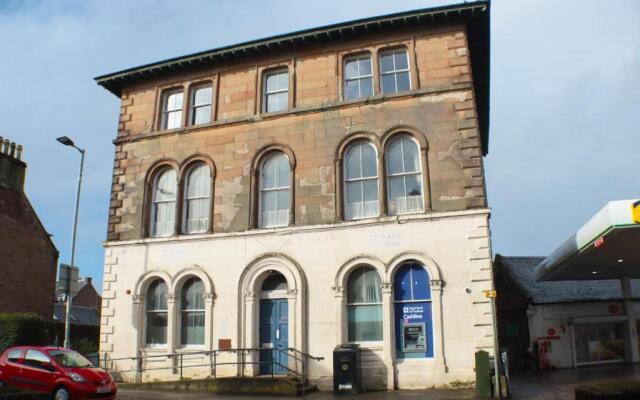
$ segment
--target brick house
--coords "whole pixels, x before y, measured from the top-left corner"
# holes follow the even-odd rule
[[[332,351],[337,344],[355,342],[362,348],[364,385],[367,389],[420,388],[474,381],[474,353],[480,349],[492,352],[494,337],[491,306],[481,291],[492,288],[489,222],[482,158],[488,152],[489,2],[476,2],[370,18],[281,35],[176,58],[101,76],[95,81],[121,99],[106,247],[100,347],[104,357],[119,357],[213,350],[230,343],[232,347],[254,348],[243,373],[254,376],[273,372],[266,363],[275,362],[277,375],[293,364],[287,349],[324,357],[324,361],[309,363],[309,378],[323,388],[332,387]],[[175,362],[165,357],[144,361],[158,369],[144,373],[144,379],[175,379]],[[240,366],[219,367],[218,374],[236,375]],[[208,374],[209,368],[184,370],[193,376]],[[192,356],[184,362],[203,363],[209,356]],[[115,367],[128,370],[134,365],[122,360]],[[222,353],[221,358],[233,362],[235,354]]]
[[[53,314],[53,307],[55,296],[55,283],[58,252],[24,192],[24,182],[27,164],[21,160],[22,147],[0,137],[0,277],[0,312],[35,312],[46,320],[50,320]]]

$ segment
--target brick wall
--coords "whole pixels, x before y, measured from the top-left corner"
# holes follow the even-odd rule
[[[363,132],[379,143],[390,131],[404,129],[427,139],[426,153],[429,212],[486,207],[482,155],[465,30],[464,25],[403,31],[394,34],[372,35],[367,38],[312,47],[293,54],[256,58],[250,63],[227,65],[145,82],[123,90],[118,135],[115,148],[115,160],[108,233],[108,240],[137,239],[145,235],[145,179],[153,165],[164,159],[178,166],[195,154],[205,155],[215,163],[213,221],[213,232],[243,231],[252,227],[252,164],[258,151],[266,146],[277,144],[288,146],[296,160],[294,185],[295,225],[339,222],[339,189],[341,172],[336,169],[338,146],[349,137]],[[376,95],[364,101],[341,101],[341,60],[344,55],[369,50],[375,64],[379,50],[401,45],[408,50],[411,64],[412,91],[391,96]],[[216,119],[209,125],[158,132],[157,116],[162,90],[177,86],[185,86],[211,79],[215,92],[213,110]],[[287,65],[293,82],[289,110],[273,115],[259,113],[259,95],[261,71],[278,65]]]

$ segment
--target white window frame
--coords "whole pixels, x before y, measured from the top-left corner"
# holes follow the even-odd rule
[[[178,197],[177,190],[178,190],[177,181],[175,181],[174,191],[175,193],[173,200],[157,200],[156,195],[157,187],[160,178],[163,174],[173,170],[177,177],[177,173],[170,167],[165,167],[156,173],[154,179],[151,189],[151,214],[150,229],[151,237],[167,237],[172,236],[175,230],[177,198]],[[157,218],[158,204],[165,203],[170,203],[174,202],[174,214],[173,229],[170,233],[162,234],[158,234],[158,223]]]
[[[185,176],[183,193],[184,193],[183,200],[182,233],[187,234],[193,234],[204,233],[208,231],[211,224],[211,188],[212,176],[210,167],[204,162],[195,162],[189,169]],[[207,198],[208,202],[206,221],[206,225],[203,229],[190,231],[189,229],[189,221],[187,219],[190,207],[190,203],[199,200],[203,200]],[[209,173],[207,181],[208,194],[205,195],[189,197],[189,185],[191,181],[191,175],[196,169],[205,166]]]
[[[407,211],[408,207],[405,206],[405,211],[401,212],[397,211],[399,207],[396,206],[396,210],[393,214],[389,213],[391,215],[400,215],[420,213],[424,212],[425,208],[424,194],[423,173],[422,159],[420,145],[411,135],[401,134],[391,139],[388,143],[385,150],[385,161],[388,161],[389,159],[388,153],[391,146],[396,140],[409,139],[416,145],[418,158],[418,171],[411,172],[389,173],[389,162],[385,162],[385,170],[387,189],[387,206],[389,212],[389,206],[391,203],[391,195],[390,184],[391,178],[398,177],[402,177],[404,192],[405,205],[409,203],[408,198],[417,196],[409,196],[407,193],[406,176],[418,176],[418,180],[420,187],[420,203],[421,205],[420,209],[410,210]],[[404,164],[405,156],[404,145],[401,141],[401,161],[404,170]]]
[[[198,84],[191,88],[190,104],[189,117],[189,124],[193,126],[201,125],[206,124],[211,122],[213,118],[213,110],[212,106],[213,102],[213,88],[212,84],[208,83],[204,83],[202,84]],[[195,105],[196,93],[197,91],[203,89],[207,89],[207,88],[211,89],[212,94],[207,103]],[[195,118],[197,109],[208,107],[210,108],[210,116],[209,121],[196,123]]]
[[[265,71],[263,74],[263,84],[262,107],[262,113],[280,112],[285,111],[289,108],[289,87],[291,83],[290,81],[289,72],[287,67],[283,67]],[[281,93],[287,93],[287,105],[284,109],[278,110],[268,110],[268,97],[272,95],[280,94]],[[272,76],[283,74],[287,76],[287,85],[286,89],[279,89],[269,92],[267,86],[267,79]]]
[[[164,130],[177,129],[183,127],[183,120],[184,98],[184,90],[181,88],[176,88],[174,89],[169,89],[163,92],[162,101],[162,108],[161,129]],[[178,94],[182,96],[182,107],[168,110],[169,97],[173,95],[178,95]],[[170,127],[168,125],[168,118],[169,114],[173,114],[176,113],[180,115],[179,121],[180,121],[178,126]]]
[[[258,228],[272,228],[288,226],[290,217],[292,204],[291,197],[291,167],[289,157],[283,152],[276,151],[265,156],[260,164],[259,175],[258,213]],[[286,191],[288,192],[289,206],[286,210],[286,219],[282,216],[277,216],[276,221],[282,220],[281,222],[267,225],[264,221],[263,204],[264,193],[269,192],[273,192]],[[285,159],[289,168],[289,172],[287,182],[287,186],[277,186],[273,188],[265,189],[263,185],[265,180],[263,177],[264,167],[265,163],[271,158],[278,155],[282,155]],[[285,210],[278,210],[278,197],[276,194],[275,199],[276,208],[275,206],[276,213],[283,212],[283,216]],[[277,169],[276,174],[275,178],[277,178]]]
[[[379,78],[380,90],[381,94],[391,94],[405,92],[405,91],[398,91],[398,74],[406,72],[409,80],[409,88],[407,91],[412,91],[412,82],[410,68],[410,60],[408,52],[405,48],[396,48],[394,49],[387,50],[379,52],[380,79]],[[388,75],[394,75],[395,91],[384,93],[382,78]],[[393,70],[385,72],[382,71],[382,56],[392,54],[392,57],[394,68]],[[395,61],[395,54],[400,52],[404,53],[407,61],[407,69],[400,69],[396,68]]]
[[[343,166],[343,174],[344,190],[343,203],[345,220],[351,221],[378,217],[380,214],[380,196],[379,167],[378,152],[375,146],[371,143],[367,141],[356,141],[347,147],[344,153]],[[363,166],[362,145],[366,145],[370,146],[374,149],[376,165],[376,175],[372,177],[347,178],[347,155],[353,147],[358,146],[360,153],[360,168],[362,172],[364,170]],[[350,216],[348,198],[348,183],[360,183],[362,196],[360,204],[362,204],[363,211],[363,215],[355,217],[351,215]],[[377,212],[370,215],[365,213],[364,188],[364,182],[376,180],[377,206]]]
[[[373,66],[372,57],[370,53],[360,53],[362,54],[351,55],[344,58],[343,65],[343,99],[347,101],[355,100],[375,95],[375,90],[373,76]],[[358,81],[358,97],[352,98],[347,98],[347,83],[351,81]],[[360,66],[359,61],[363,59],[369,59],[371,66],[371,73],[367,75],[360,75]],[[347,64],[352,61],[356,61],[358,68],[358,76],[348,78],[346,73],[347,69]],[[361,80],[369,79],[371,83],[372,93],[366,96],[362,95]]]

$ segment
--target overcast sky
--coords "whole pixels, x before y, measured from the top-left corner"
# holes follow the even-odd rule
[[[75,188],[79,153],[54,141],[57,136],[68,135],[88,150],[81,207],[77,261],[83,276],[93,276],[101,288],[105,236],[119,99],[93,83],[93,77],[125,68],[234,43],[337,22],[455,2],[449,1],[324,0],[268,1],[139,1],[0,0],[0,136],[8,137],[24,146],[24,160],[29,164],[26,192],[60,251],[60,262],[68,262]],[[491,122],[489,155],[485,159],[494,253],[509,255],[547,255],[609,200],[640,197],[639,167],[640,151],[640,124],[634,119],[640,112],[640,0],[517,1],[495,0],[492,5],[491,93]]]

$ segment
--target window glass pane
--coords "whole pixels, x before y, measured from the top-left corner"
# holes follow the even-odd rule
[[[166,344],[167,314],[166,312],[147,312],[146,341],[147,344]]]
[[[384,73],[389,72],[394,70],[394,65],[393,54],[391,53],[386,53],[381,55],[380,60],[380,65],[381,73]]]
[[[370,180],[363,181],[364,197],[365,202],[376,201],[378,200],[378,192],[377,179],[374,179]]]
[[[162,172],[157,179],[155,194],[155,201],[162,201],[175,200],[176,194],[176,173],[174,169],[167,169]]]
[[[277,181],[276,183],[278,187],[289,187],[289,182],[290,168],[289,163],[287,157],[283,154],[279,154],[277,157]]]
[[[370,75],[372,74],[372,70],[371,59],[370,57],[359,58],[359,75],[361,76]]]
[[[166,105],[166,110],[169,111],[180,109],[182,109],[183,103],[183,93],[181,92],[179,93],[173,93],[168,95]]]
[[[158,279],[153,282],[149,287],[147,294],[146,303],[146,310],[167,311],[167,287],[164,281]]]
[[[200,124],[207,123],[211,122],[211,106],[201,106],[199,107],[194,109],[193,121],[191,122],[194,124]]]
[[[284,290],[288,290],[288,285],[286,279],[282,274],[278,273],[273,273],[268,276],[263,283],[261,289],[263,291]]]
[[[174,111],[166,114],[166,124],[165,129],[171,129],[178,128],[181,126],[182,120],[182,111]]]
[[[396,91],[395,76],[394,74],[390,74],[386,75],[382,75],[382,93],[388,94],[391,93],[395,93]]]
[[[411,271],[410,266],[407,265],[400,268],[396,273],[394,277],[394,300],[399,301],[408,301],[413,300],[412,294]]]
[[[351,146],[347,152],[346,157],[346,175],[347,179],[351,179],[358,178],[362,177],[360,148],[358,144]]]
[[[410,84],[409,73],[407,72],[400,72],[396,74],[397,91],[399,92],[406,91],[410,90]]]
[[[200,279],[192,278],[187,281],[184,285],[181,294],[181,310],[185,311],[194,310],[200,310],[204,309],[204,284]]]
[[[373,268],[367,267],[361,267],[354,270],[349,277],[347,285],[347,301],[349,304],[358,303],[377,303],[381,302],[381,296],[380,279],[378,273]]]
[[[405,180],[407,193],[407,196],[421,196],[421,184],[420,179],[419,181],[420,175],[415,174],[417,175],[409,175],[405,176]]]
[[[359,80],[350,80],[352,81],[347,81],[345,86],[345,99],[349,100],[354,99],[356,99],[360,97],[359,85]]]
[[[346,200],[347,204],[359,203],[362,202],[362,187],[360,182],[350,182],[352,183],[347,183],[346,188]]]
[[[352,60],[347,60],[345,64],[345,77],[346,79],[350,79],[355,77],[359,75],[358,72],[358,61],[355,59],[350,59]]]
[[[210,183],[209,168],[206,164],[201,164],[196,166],[190,171],[187,182],[187,197],[191,198],[194,197],[199,197],[208,196],[210,192]]]
[[[382,305],[358,305],[356,306],[348,306],[348,338],[350,342],[377,341],[382,341]]]
[[[277,209],[280,210],[289,210],[289,197],[290,199],[289,190],[284,189],[286,190],[278,190],[277,193]]]
[[[395,53],[394,51],[395,65],[395,69],[398,70],[408,69],[407,51],[396,51]]]
[[[185,345],[199,345],[204,344],[204,334],[205,316],[204,312],[182,312],[181,327],[181,342]]]
[[[277,157],[271,156],[264,161],[262,168],[261,175],[261,181],[263,189],[267,189],[276,188]]]
[[[360,82],[360,97],[372,96],[373,94],[373,87],[372,78],[364,78],[359,80]]]
[[[288,107],[288,92],[281,92],[276,95],[277,97],[277,102],[276,109],[272,111],[282,111],[287,109]]]
[[[266,92],[273,92],[277,90],[278,86],[278,78],[277,74],[271,73],[273,74],[268,74],[266,78]]]
[[[387,150],[386,166],[388,174],[396,174],[404,172],[403,170],[402,151],[402,146],[401,139],[396,139],[391,142]]]
[[[374,148],[371,144],[367,143],[362,143],[358,146],[361,146],[362,151],[363,177],[373,177],[377,176],[377,160],[376,153]]]
[[[205,105],[211,104],[212,94],[212,89],[210,85],[206,87],[202,87],[195,90],[194,95],[193,104],[194,106]]]
[[[401,138],[404,154],[404,172],[416,172],[420,171],[419,154],[418,145],[412,140],[406,137]]]
[[[423,266],[416,264],[412,264],[406,267],[411,268],[411,282],[413,290],[413,300],[417,300],[430,299],[430,287],[428,274]]]
[[[277,195],[276,191],[266,191],[268,192],[263,192],[262,204],[262,208],[263,214],[266,212],[272,212],[276,210],[276,199]]]
[[[278,88],[278,90],[288,90],[288,72],[286,71],[282,71],[277,74]]]
[[[388,188],[390,201],[393,201],[400,197],[405,197],[404,186],[404,180],[402,176],[398,176],[396,177],[390,177],[388,181],[389,186]]]

